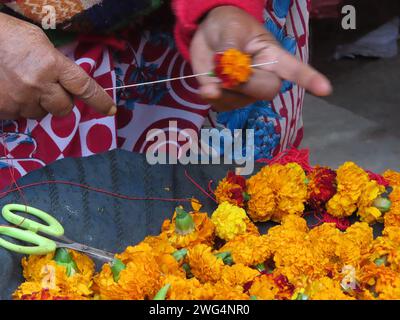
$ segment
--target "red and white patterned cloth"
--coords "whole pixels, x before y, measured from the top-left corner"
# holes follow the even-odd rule
[[[23,119],[16,121],[0,123],[0,190],[12,183],[13,179],[17,179],[32,171],[65,157],[84,157],[118,148],[138,152],[144,152],[148,146],[145,140],[147,132],[154,128],[168,128],[169,121],[176,121],[180,129],[190,128],[198,130],[204,125],[216,126],[215,116],[208,105],[198,97],[196,79],[171,82],[159,87],[111,92],[118,103],[119,109],[116,117],[104,117],[80,102],[76,102],[76,106],[71,114],[64,118],[58,118],[48,115],[40,121]],[[124,50],[107,39],[95,42],[82,40],[61,50],[88,72],[98,83],[107,88],[123,84],[187,75],[192,73],[189,63],[185,61],[171,42],[172,37],[165,35],[156,35],[145,32],[133,38]],[[298,146],[303,134],[301,114],[304,95],[304,90],[295,86],[291,90],[278,95],[272,103],[272,108],[282,117],[276,121],[276,129],[281,135],[281,141],[276,153],[290,145]],[[274,8],[269,1],[265,11],[265,17],[271,19],[290,36],[294,37],[297,43],[296,54],[303,62],[308,60],[308,16],[309,2],[305,0],[292,0],[288,17],[281,19],[274,12]]]

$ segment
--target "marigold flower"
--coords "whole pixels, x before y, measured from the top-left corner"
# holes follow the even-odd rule
[[[220,238],[227,241],[231,240],[237,236],[245,233],[249,231],[254,232],[254,228],[248,231],[247,226],[252,223],[249,219],[244,209],[231,204],[227,202],[223,202],[217,208],[212,215],[211,220],[214,224],[216,229],[216,235]]]
[[[251,58],[249,55],[242,52],[233,48],[229,49],[222,53],[217,53],[215,56],[215,74],[222,82],[222,86],[227,89],[234,88],[240,84],[245,83],[249,80],[253,72],[251,65]]]
[[[24,297],[33,296],[39,297],[39,293],[43,290],[47,290],[50,297],[68,297],[71,299],[86,299],[92,295],[92,279],[94,272],[94,263],[89,257],[74,251],[70,250],[68,251],[77,267],[75,272],[68,275],[66,267],[58,264],[54,259],[55,253],[51,253],[44,256],[32,256],[22,259],[23,274],[26,280],[17,290],[13,295],[14,299],[20,299]]]
[[[251,234],[243,234],[226,243],[218,252],[230,252],[232,256],[234,263],[238,264],[242,264],[246,266],[254,266],[261,263],[265,262],[269,258],[271,254],[268,244],[266,236],[258,236]]]
[[[225,266],[222,271],[220,281],[221,281],[231,286],[238,286],[236,285],[242,286],[247,283],[251,281],[255,278],[260,274],[257,270],[250,268],[242,264],[235,264],[231,266]]]
[[[385,191],[385,187],[379,184],[374,180],[370,180],[369,174],[352,162],[345,162],[337,171],[337,192],[327,204],[328,213],[339,218],[350,216],[358,210],[358,214],[364,222],[372,223],[381,220],[382,213],[378,208],[374,207],[374,201]]]
[[[95,278],[96,290],[102,300],[135,300],[152,299],[159,289],[161,281],[161,271],[153,255],[141,245],[140,247],[129,247],[123,254],[115,256],[125,264],[126,268],[120,272],[119,279],[115,281],[112,269],[109,263],[103,265],[101,272]]]
[[[243,287],[239,285],[234,286],[226,284],[225,282],[218,282],[214,284],[206,284],[204,288],[211,287],[214,293],[212,300],[249,300],[249,296],[243,292]]]
[[[313,281],[305,291],[310,300],[355,300],[350,296],[346,295],[343,291],[339,283],[328,277],[324,277],[314,281]]]
[[[250,288],[248,292],[250,296],[255,298],[258,300],[286,300],[290,298],[293,294],[294,286],[290,284],[285,276],[274,274],[263,274],[256,278],[254,280],[251,284]]]
[[[290,163],[285,165],[275,164],[262,168],[260,172],[253,176],[247,181],[248,191],[250,198],[248,205],[248,215],[255,221],[265,221],[272,220],[277,222],[281,221],[283,216],[290,214],[302,215],[304,210],[304,206],[307,196],[306,176],[302,167],[295,163]]]
[[[389,196],[389,200],[391,201],[391,206],[390,211],[386,213],[384,217],[385,227],[394,226],[400,226],[400,186],[394,186],[392,191]]]
[[[246,198],[246,180],[241,176],[235,174],[234,172],[230,171],[225,178],[220,181],[214,193],[217,201],[220,204],[224,202],[229,202],[229,203],[240,207],[244,206]]]
[[[162,226],[162,230],[167,237],[171,245],[177,249],[188,248],[197,244],[204,243],[202,244],[213,245],[215,236],[215,227],[207,213],[192,213],[182,212],[181,219],[187,219],[187,221],[192,220],[193,225],[193,229],[188,231],[182,232],[177,227],[177,213],[176,211],[172,220],[165,220]]]
[[[374,262],[366,265],[361,269],[359,279],[362,288],[370,292],[372,297],[384,300],[400,300],[400,278],[398,273],[391,269],[383,265],[377,266]]]
[[[384,179],[388,182],[390,186],[394,187],[395,186],[399,186],[400,188],[400,172],[397,172],[393,170],[387,170],[383,175]]]
[[[368,174],[352,162],[347,162],[337,169],[337,181],[338,185],[337,190],[337,194],[328,202],[327,207],[328,213],[336,217],[344,217],[351,216],[355,212],[357,208],[356,204],[361,194],[362,188],[369,180]]]
[[[309,183],[308,184],[308,203],[312,208],[318,212],[324,212],[326,203],[336,194],[336,172],[326,167],[316,167],[308,176]]]
[[[222,259],[217,258],[212,252],[212,248],[206,245],[202,244],[198,244],[189,249],[188,256],[189,264],[192,272],[195,277],[203,283],[210,282],[217,282],[221,278],[221,274],[223,269],[225,265]]]
[[[172,275],[168,275],[164,277],[162,286],[169,284],[170,288],[167,294],[167,300],[211,300],[215,294],[213,286],[205,286],[201,284],[199,280],[195,278],[187,279],[179,277]]]

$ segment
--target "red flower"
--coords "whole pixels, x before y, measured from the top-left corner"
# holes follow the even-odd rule
[[[308,203],[311,207],[311,208],[319,213],[325,210],[325,205],[336,193],[336,172],[328,168],[324,167],[316,167],[310,174],[308,177],[309,181],[308,190],[309,188],[309,199]]]
[[[384,186],[385,188],[389,187],[389,182],[382,176],[371,171],[366,170],[366,171],[368,174],[370,179],[375,181],[380,185]]]

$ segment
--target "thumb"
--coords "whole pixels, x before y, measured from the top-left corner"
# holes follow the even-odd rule
[[[81,100],[102,114],[111,116],[115,114],[117,110],[116,106],[113,100],[97,82],[92,78],[80,67],[63,55],[60,55],[61,62],[60,63],[60,69],[58,81],[63,88],[73,96]]]

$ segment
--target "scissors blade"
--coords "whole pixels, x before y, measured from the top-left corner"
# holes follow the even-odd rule
[[[71,249],[80,252],[85,253],[93,257],[98,258],[107,262],[112,262],[114,259],[115,254],[106,251],[97,249],[89,246],[77,243],[67,243],[57,242],[56,240],[56,243],[57,247]]]

